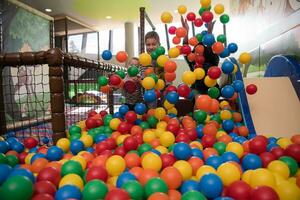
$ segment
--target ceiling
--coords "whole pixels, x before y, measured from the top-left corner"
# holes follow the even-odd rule
[[[153,24],[160,24],[160,17],[162,12],[167,11],[172,13],[174,21],[179,21],[179,16],[176,12],[178,5],[185,5],[189,11],[197,12],[200,7],[200,0],[19,0],[22,2],[38,10],[54,17],[65,15],[73,18],[97,30],[105,30],[123,27],[125,22],[132,22],[139,25],[139,8],[144,7]],[[214,0],[212,5],[222,2],[226,6],[230,0]],[[46,13],[45,10],[47,8],[53,9],[51,13]],[[106,19],[106,16],[111,16],[111,19]]]

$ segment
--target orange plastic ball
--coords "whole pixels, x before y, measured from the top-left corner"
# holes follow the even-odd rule
[[[135,153],[127,153],[124,158],[125,160],[125,161],[127,168],[131,168],[140,166],[141,162],[140,157]]]
[[[138,179],[139,181],[142,185],[143,186],[147,183],[149,179],[156,177],[159,177],[159,173],[155,170],[151,169],[144,169],[139,178]]]
[[[165,63],[164,67],[164,71],[170,73],[172,73],[176,71],[177,66],[176,62],[172,61],[173,60],[169,60]]]
[[[197,170],[202,166],[204,165],[204,164],[203,160],[197,157],[191,157],[188,161],[189,163],[192,167],[193,171],[193,175],[196,175]]]
[[[118,53],[117,51],[116,57],[117,61],[121,63],[127,62],[126,61],[128,57],[127,53],[124,51],[119,51]]]
[[[215,42],[212,46],[212,51],[216,54],[220,54],[224,51],[224,47],[223,43],[219,42]]]
[[[181,38],[185,37],[187,35],[187,31],[184,27],[181,27],[177,28],[175,33],[176,35],[176,37]]]
[[[171,200],[181,200],[181,193],[179,191],[175,190],[169,190],[168,194],[170,199]]]
[[[166,72],[164,75],[165,80],[169,82],[171,82],[175,80],[176,78],[176,73],[172,72],[174,73],[170,73]]]
[[[160,192],[156,192],[152,194],[148,197],[148,200],[170,200],[169,196],[167,194]]]
[[[182,182],[182,176],[178,169],[174,167],[170,166],[163,169],[160,175],[160,178],[164,180],[167,185],[169,189],[175,189],[179,188]]]

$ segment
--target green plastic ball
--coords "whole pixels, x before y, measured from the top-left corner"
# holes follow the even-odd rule
[[[19,159],[14,155],[8,155],[6,156],[7,160],[7,164],[11,166],[12,167],[16,166],[19,162]]]
[[[191,190],[187,192],[182,195],[181,200],[207,200],[205,196],[200,192],[193,190]]]
[[[194,119],[199,123],[204,123],[207,117],[207,113],[205,111],[199,110],[197,111],[195,111],[193,115]]]
[[[69,160],[67,161],[62,165],[61,172],[61,176],[64,176],[70,174],[76,174],[80,176],[82,176],[83,172],[83,171],[82,167],[80,163],[73,160]]]
[[[70,139],[71,141],[75,140],[80,139],[81,135],[80,133],[77,133],[70,135]]]
[[[151,54],[151,56],[152,60],[156,60],[158,57],[159,56],[156,51],[152,51]]]
[[[225,43],[226,41],[226,36],[222,34],[217,36],[217,41],[220,42]]]
[[[158,77],[153,73],[151,74],[148,75],[148,76],[154,79],[155,83],[159,82],[158,81]]]
[[[126,75],[126,74],[123,70],[119,70],[115,73],[119,76],[120,76],[120,78],[124,79]]]
[[[158,119],[154,116],[149,116],[147,120],[147,121],[151,128],[155,128],[158,122]]]
[[[224,14],[220,16],[220,19],[221,23],[225,24],[229,22],[230,18],[229,15],[225,14]]]
[[[3,153],[0,153],[0,164],[7,164],[8,161],[6,157]]]
[[[132,199],[136,200],[140,200],[143,199],[144,195],[144,190],[142,186],[139,182],[135,180],[130,180],[132,181],[129,181],[123,184],[122,187],[124,189],[127,191],[131,198]]]
[[[30,200],[32,196],[33,192],[33,185],[29,178],[22,176],[16,175],[18,176],[13,176],[8,178],[1,186],[0,193],[1,200]]]
[[[80,135],[81,131],[81,128],[79,126],[73,125],[69,128],[69,131],[70,135],[77,133],[79,133]]]
[[[142,121],[139,125],[143,130],[151,128],[150,127],[150,126],[148,122],[143,121],[143,123]]]
[[[168,189],[168,187],[166,183],[160,178],[152,178],[149,180],[148,181],[145,186],[145,193],[148,198],[151,194],[158,192],[167,193]]]
[[[202,42],[203,36],[200,32],[199,34],[196,34],[196,39],[197,37],[198,42]]]
[[[100,76],[98,79],[98,84],[101,86],[106,86],[108,83],[108,78],[104,76]]]
[[[287,164],[289,168],[291,176],[293,176],[297,173],[298,167],[297,161],[293,158],[289,156],[283,156],[278,159],[280,160]]]
[[[85,185],[83,190],[82,195],[83,200],[89,200],[100,199],[104,199],[106,195],[108,192],[108,188],[106,184],[103,181],[99,180],[91,180]]]
[[[133,77],[137,75],[139,71],[138,67],[133,65],[134,66],[129,67],[127,71],[128,75],[131,77]]]
[[[226,144],[223,142],[216,142],[213,146],[213,148],[217,150],[219,154],[220,155],[221,155],[225,152],[226,148]]]
[[[208,89],[208,94],[210,97],[215,99],[219,97],[220,96],[220,92],[218,88],[214,87],[212,87]]]
[[[139,156],[140,155],[141,155],[146,152],[151,150],[152,148],[150,144],[146,143],[143,144],[138,147]]]
[[[157,50],[155,50],[158,55],[158,56],[166,54],[165,53],[165,48],[162,46],[160,46],[155,49]]]

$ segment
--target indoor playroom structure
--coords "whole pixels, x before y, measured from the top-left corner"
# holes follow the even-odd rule
[[[115,51],[113,40],[113,30],[107,31],[107,46],[101,47],[101,31],[65,14],[52,17],[29,6],[40,5],[29,1],[6,0],[0,4],[0,42],[0,71],[2,76],[0,83],[0,199],[7,200],[95,200],[99,199],[112,200],[260,200],[300,200],[300,194],[300,24],[300,3],[296,1],[244,1],[228,0],[222,1],[200,0],[195,8],[186,6],[184,1],[161,12],[159,16],[160,25],[154,24],[151,8],[142,6],[135,11],[138,18],[136,39],[133,34],[134,24],[125,22],[125,48]],[[253,28],[257,22],[263,24],[255,34],[244,31],[245,26]],[[138,40],[138,54],[127,45]],[[74,3],[88,9],[88,5],[79,0]],[[89,42],[92,37],[94,43]]]

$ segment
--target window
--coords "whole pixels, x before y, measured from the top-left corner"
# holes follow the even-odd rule
[[[97,38],[97,34],[96,32],[94,33],[88,33],[87,36],[86,51],[87,54],[98,54],[98,50],[97,47],[98,49]]]
[[[112,48],[111,50],[113,55],[114,55],[118,54],[116,53],[120,51],[125,51],[125,29],[123,28],[119,28],[121,29],[114,29],[113,32],[112,44]]]
[[[100,50],[100,55],[104,50],[108,50],[109,48],[109,30],[104,30],[106,31],[100,31],[99,34]]]
[[[77,35],[72,35],[68,37],[68,51],[71,53],[81,53],[82,45],[82,41],[83,35],[81,34]]]

